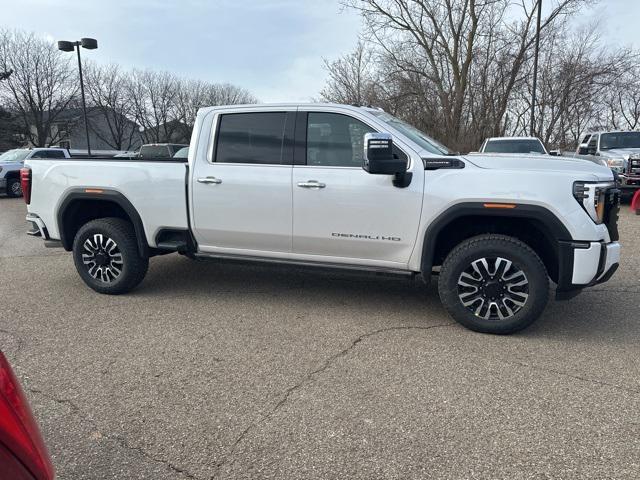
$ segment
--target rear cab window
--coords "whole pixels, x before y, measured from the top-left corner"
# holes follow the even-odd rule
[[[40,150],[35,152],[34,152],[31,158],[38,159],[53,159],[66,158],[62,150]]]
[[[140,150],[139,157],[145,159],[172,158],[172,153],[167,145],[143,145]]]
[[[546,152],[541,142],[535,139],[523,139],[519,140],[515,139],[515,140],[488,140],[483,151],[487,153],[504,153],[523,154],[536,153],[545,154]]]

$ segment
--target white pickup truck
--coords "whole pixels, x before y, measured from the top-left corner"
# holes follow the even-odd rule
[[[467,327],[481,332],[510,333],[526,327],[542,314],[549,296],[549,279],[557,284],[556,297],[569,298],[584,288],[608,280],[617,269],[620,257],[617,226],[619,195],[610,169],[581,160],[480,155],[454,156],[425,134],[379,109],[329,104],[204,107],[198,112],[187,159],[29,160],[21,173],[28,211],[27,218],[49,245],[60,245],[72,253],[78,272],[87,285],[100,293],[118,294],[130,291],[144,279],[151,256],[177,251],[190,257],[252,260],[389,272],[421,276],[427,283],[437,273],[440,296],[450,316]]]

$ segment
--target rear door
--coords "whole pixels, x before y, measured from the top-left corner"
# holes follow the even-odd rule
[[[295,108],[270,111],[243,109],[235,110],[223,110],[215,115],[213,122],[214,135],[206,159],[197,159],[194,165],[193,196],[193,229],[201,251],[248,255],[275,256],[291,253],[292,239],[292,191],[291,182],[293,151],[293,136],[295,121]]]
[[[398,188],[393,185],[393,175],[372,175],[362,169],[364,150],[364,134],[378,130],[361,118],[330,110],[298,112],[299,121],[296,127],[296,164],[293,169],[293,253],[307,258],[340,263],[403,268],[408,261],[415,244],[422,205],[423,175],[415,175],[408,188]],[[401,150],[396,146],[396,154],[407,156],[407,152]],[[409,171],[416,169],[415,162],[410,162]]]

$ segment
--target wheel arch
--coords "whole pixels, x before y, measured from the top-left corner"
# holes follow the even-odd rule
[[[144,257],[149,257],[149,246],[147,242],[143,223],[139,214],[127,197],[120,192],[108,189],[74,188],[65,194],[57,211],[57,222],[61,242],[66,251],[71,251],[76,233],[81,227],[89,221],[101,218],[112,217],[122,218],[131,222],[134,228],[139,256]]]
[[[440,265],[448,253],[462,241],[477,235],[489,233],[506,234],[519,239],[528,245],[539,255],[553,280],[557,282],[560,274],[561,264],[560,241],[572,240],[569,231],[557,216],[547,208],[541,206],[525,204],[515,204],[506,208],[491,208],[486,205],[497,205],[481,202],[469,202],[455,205],[444,211],[430,224],[425,233],[422,249],[421,272],[431,272],[433,267]]]

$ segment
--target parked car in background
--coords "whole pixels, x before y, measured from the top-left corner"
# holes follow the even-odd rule
[[[16,149],[10,150],[0,155],[0,192],[5,192],[10,197],[21,197],[22,191],[20,180],[20,169],[23,165],[25,160],[32,158],[39,158],[56,159],[71,158],[68,150],[61,148],[33,148],[29,149]]]
[[[156,144],[148,144],[142,145],[139,151],[138,158],[149,159],[161,159],[165,158],[168,159],[173,158],[176,153],[183,148],[189,146],[182,144],[160,143]]]
[[[137,151],[125,151],[117,154],[112,157],[114,158],[136,158],[139,154],[139,150],[135,150]]]
[[[640,189],[640,132],[628,131],[603,131],[584,134],[576,151],[576,156],[582,158],[597,159],[607,165],[618,174],[621,188],[629,193]]]
[[[495,153],[518,154],[539,154],[548,155],[549,153],[540,139],[536,137],[492,137],[486,139],[483,143],[479,151],[481,153]]]
[[[54,476],[54,470],[48,453],[35,420],[31,412],[29,405],[17,379],[4,355],[0,350],[0,480],[52,480]]]
[[[186,159],[188,158],[189,148],[190,147],[183,147],[174,154],[173,158],[179,158]]]
[[[145,277],[152,256],[175,252],[199,258],[273,262],[393,273],[431,280],[434,269],[438,274],[440,297],[450,315],[468,329],[503,334],[521,330],[540,317],[548,300],[550,280],[557,284],[557,298],[573,297],[584,288],[608,281],[620,265],[618,225],[619,194],[611,169],[585,161],[537,155],[487,154],[456,156],[412,126],[383,111],[372,108],[333,104],[223,106],[199,109],[194,128],[194,144],[187,165],[163,159],[122,162],[115,160],[29,160],[21,171],[29,221],[48,246],[61,246],[72,253],[78,274],[89,287],[102,294],[123,294],[135,288]]]

